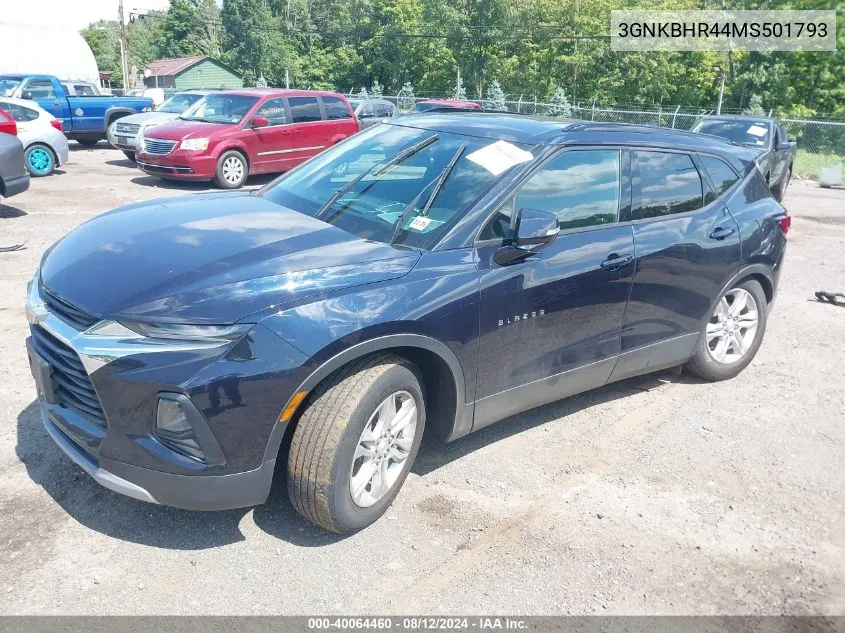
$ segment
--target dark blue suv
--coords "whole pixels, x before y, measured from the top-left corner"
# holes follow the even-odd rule
[[[214,193],[162,199],[127,206],[92,219],[48,250],[30,287],[27,308],[32,333],[27,342],[45,427],[62,449],[105,487],[139,499],[191,509],[219,509],[263,503],[268,495],[277,459],[286,470],[290,499],[301,514],[330,530],[349,533],[375,521],[393,501],[413,462],[425,430],[449,441],[528,408],[632,376],[679,365],[710,381],[734,377],[752,360],[762,341],[781,268],[790,219],[771,194],[749,151],[703,135],[651,128],[474,113],[400,117],[352,137],[255,192]]]

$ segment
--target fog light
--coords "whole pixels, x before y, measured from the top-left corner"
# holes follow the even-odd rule
[[[156,435],[161,442],[175,451],[200,460],[204,460],[205,456],[198,443],[193,429],[183,408],[177,400],[161,397],[158,402],[156,425]]]

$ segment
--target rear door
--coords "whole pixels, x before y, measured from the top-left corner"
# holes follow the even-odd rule
[[[478,427],[521,410],[603,384],[610,375],[621,347],[620,331],[634,272],[634,244],[632,226],[619,224],[620,210],[628,211],[630,192],[624,172],[622,151],[617,148],[586,148],[561,151],[533,174],[481,232],[476,250],[481,272],[481,306],[476,421]],[[492,258],[513,225],[514,214],[524,207],[557,214],[560,232],[556,240],[539,254],[503,267]]]
[[[352,110],[343,99],[329,95],[325,95],[320,97],[325,114],[325,118],[329,122],[331,135],[327,145],[330,145],[357,132],[357,127]]]
[[[322,151],[328,143],[331,136],[331,125],[323,119],[322,108],[317,96],[293,96],[287,98],[292,123],[291,130],[290,152],[285,156],[285,163],[288,169],[295,166]]]
[[[679,364],[689,358],[703,326],[721,289],[741,263],[739,226],[699,172],[699,168],[690,153],[643,148],[631,150],[632,182],[632,208],[631,215],[637,262],[637,267],[622,329],[620,358],[614,371],[613,380]]]

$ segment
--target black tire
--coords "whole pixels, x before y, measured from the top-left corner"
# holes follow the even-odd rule
[[[236,189],[242,187],[248,176],[248,163],[246,157],[240,152],[236,150],[228,150],[219,157],[216,167],[214,181],[217,186],[224,189]],[[232,161],[239,161],[241,166],[241,173],[240,177],[234,180],[227,174],[226,170],[233,164]]]
[[[758,322],[756,334],[751,344],[741,358],[729,364],[720,363],[713,358],[706,339],[706,331],[710,318],[704,325],[693,356],[685,366],[690,372],[708,381],[719,381],[732,378],[739,374],[753,359],[759,349],[766,330],[768,311],[768,304],[762,287],[756,280],[748,280],[729,289],[719,298],[720,302],[726,295],[739,288],[747,291],[756,304]]]
[[[405,480],[418,451],[425,425],[425,407],[419,375],[416,368],[406,360],[391,353],[378,353],[350,363],[331,376],[312,393],[293,433],[287,464],[287,483],[289,496],[296,510],[310,521],[328,530],[341,534],[355,532],[375,522],[389,507]],[[368,507],[358,506],[353,499],[350,487],[355,452],[365,426],[382,403],[398,392],[411,393],[417,408],[417,425],[412,444],[399,475],[384,497]]]
[[[791,178],[792,167],[791,164],[776,186],[772,189],[773,195],[778,202],[782,201]]]
[[[85,147],[92,147],[96,145],[99,141],[99,139],[85,138],[77,138],[76,141],[81,145]]]
[[[128,159],[134,163],[135,161],[136,163],[136,156],[134,152],[125,151],[123,152],[127,159]]]

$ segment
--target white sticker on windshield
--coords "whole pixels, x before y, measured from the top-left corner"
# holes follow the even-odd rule
[[[766,127],[754,124],[747,129],[747,133],[751,134],[758,137],[761,137],[766,135],[768,131]]]
[[[432,220],[426,217],[422,216],[418,216],[410,223],[409,228],[419,231],[424,231],[428,227]]]
[[[494,175],[497,176],[515,165],[533,160],[533,156],[531,152],[525,151],[506,141],[500,140],[467,155],[466,158],[484,168]]]

